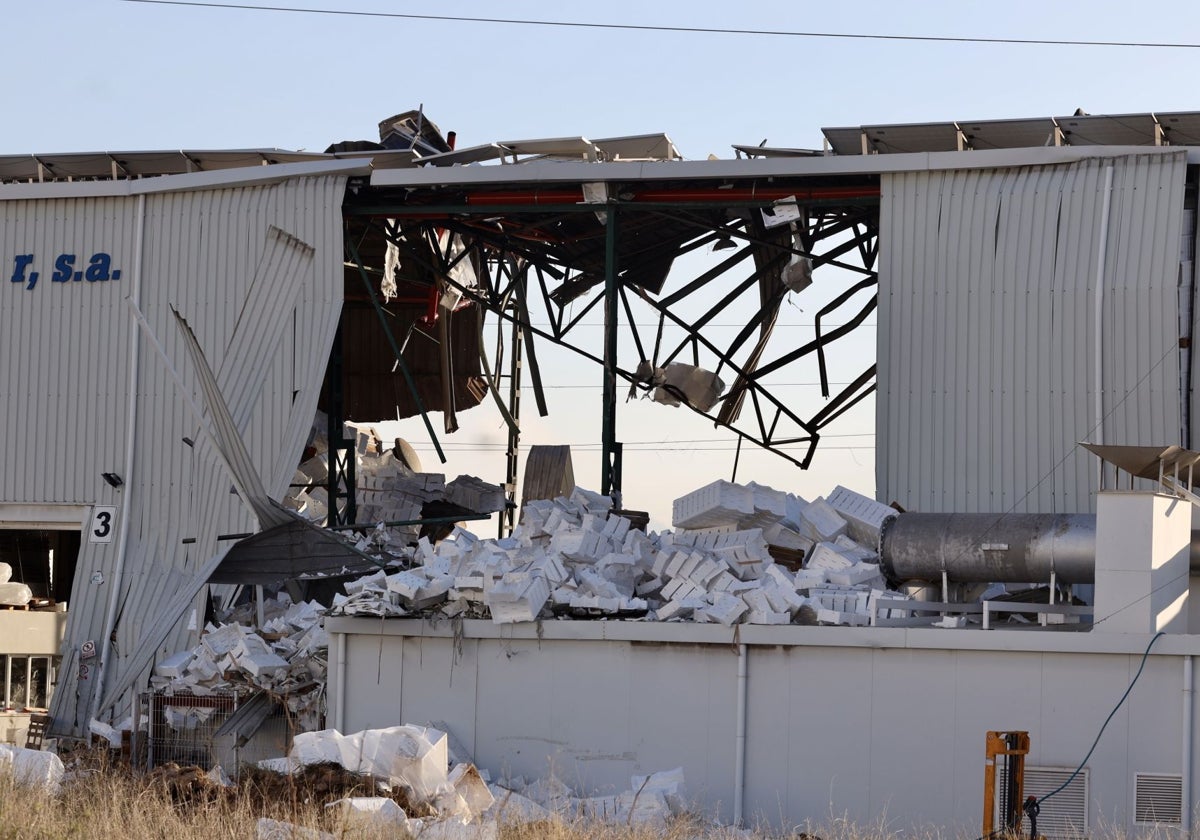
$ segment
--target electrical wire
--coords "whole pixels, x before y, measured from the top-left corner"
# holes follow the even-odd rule
[[[381,18],[448,22],[652,32],[856,40],[1045,46],[1103,47],[1110,48],[1200,49],[1200,43],[1168,42],[1097,41],[1087,40],[915,35],[780,30],[614,23],[535,19],[480,17],[275,6],[248,4],[201,2],[194,0],[122,0],[130,3],[207,8]]]
[[[1142,672],[1152,647],[1165,633],[1160,631],[1152,638],[1142,656],[1137,672],[1117,703],[1106,718],[1086,755],[1072,773],[1059,787],[1037,800],[1038,806],[1042,803],[1064,790],[1078,775],[1083,770],[1099,742],[1107,726],[1128,697]]]

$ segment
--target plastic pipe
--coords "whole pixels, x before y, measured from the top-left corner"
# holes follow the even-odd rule
[[[736,701],[736,724],[733,815],[733,825],[741,828],[743,821],[746,747],[746,716],[748,674],[747,659],[747,646],[743,643],[738,643],[738,650]]]
[[[1192,794],[1193,738],[1193,722],[1194,680],[1193,657],[1189,655],[1183,657],[1183,721],[1182,734],[1183,748],[1181,782],[1181,827],[1183,838],[1191,837],[1193,803]]]
[[[1094,441],[1098,443],[1104,443],[1103,382],[1103,317],[1104,285],[1106,281],[1105,262],[1108,241],[1109,219],[1114,168],[1111,162],[1105,169],[1104,197],[1101,213],[1101,223],[1097,247],[1097,258],[1095,288],[1094,359],[1095,381],[1095,418]],[[1099,462],[1098,487],[1103,486],[1103,461]]]
[[[346,633],[336,633],[336,653],[335,684],[336,688],[335,727],[338,731],[344,731],[345,724],[346,686]]]

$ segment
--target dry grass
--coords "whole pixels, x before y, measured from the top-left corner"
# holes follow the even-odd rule
[[[370,785],[338,768],[314,768],[298,781],[259,772],[245,775],[237,787],[224,790],[210,784],[199,770],[183,768],[141,775],[88,756],[68,762],[68,775],[58,796],[18,786],[10,776],[0,775],[0,840],[57,840],[74,837],[89,840],[141,840],[148,837],[169,840],[210,840],[254,838],[257,819],[267,817],[357,840],[395,838],[395,833],[345,827],[323,804],[345,795],[370,795]],[[784,838],[795,840],[897,840],[897,835],[881,826],[865,830],[835,819],[808,832],[744,832],[708,825],[697,819],[678,819],[664,827],[628,826],[593,822],[552,821],[501,825],[499,840],[730,840]],[[928,840],[939,840],[938,832],[929,832]],[[914,840],[912,833],[905,833],[904,840]]]

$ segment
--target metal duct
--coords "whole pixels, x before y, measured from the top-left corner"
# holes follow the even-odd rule
[[[1048,582],[1053,571],[1061,583],[1088,584],[1094,581],[1096,516],[1088,514],[1007,514],[905,513],[892,520],[882,535],[881,557],[886,573],[894,579],[940,581],[944,571],[951,581],[1012,583]]]

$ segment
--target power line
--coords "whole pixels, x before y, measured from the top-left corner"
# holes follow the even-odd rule
[[[1001,38],[800,31],[588,22],[536,19],[477,17],[273,6],[249,4],[198,2],[192,0],[122,0],[132,3],[226,9],[433,21],[570,28],[678,33],[890,41],[1051,46],[1104,47],[1176,49],[1200,49],[1200,44],[1190,43]]]

